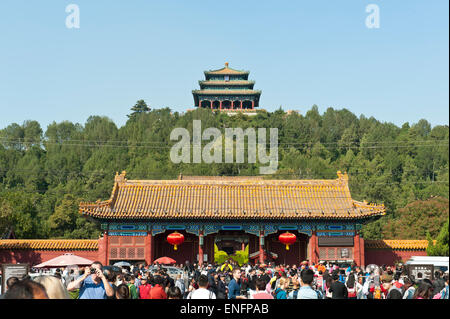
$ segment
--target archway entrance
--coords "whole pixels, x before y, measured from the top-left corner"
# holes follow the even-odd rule
[[[243,102],[243,109],[252,109],[252,101],[246,100],[244,101]]]
[[[288,265],[298,264],[307,259],[307,250],[309,237],[305,234],[300,233],[296,231],[288,231],[295,234],[297,238],[296,242],[289,246],[289,250],[286,250],[286,246],[278,240],[279,235],[287,231],[284,230],[271,235],[266,237],[267,247],[269,251],[278,255],[276,262],[278,264],[290,264]]]
[[[248,243],[249,239],[245,234],[240,235],[236,235],[218,234],[215,238],[215,243],[217,246],[219,250],[225,251],[228,255],[232,255],[236,253],[238,251],[245,249],[245,247]]]
[[[205,108],[210,109],[211,107],[211,102],[207,100],[204,100],[200,102],[200,106],[201,108]]]
[[[222,109],[230,109],[232,108],[231,104],[232,106],[232,102],[228,100],[224,100],[222,103]]]
[[[177,264],[184,264],[188,259],[191,263],[196,262],[197,258],[198,250],[198,237],[192,234],[188,233],[183,230],[178,230],[178,232],[183,234],[185,238],[184,242],[180,245],[176,251],[173,246],[167,242],[167,236],[174,231],[168,230],[163,233],[155,235],[154,238],[154,260],[161,257],[166,256],[172,258],[176,260]]]
[[[217,233],[208,236],[213,244],[219,252],[217,261],[215,257],[212,260],[219,263],[223,262],[228,259],[232,259],[236,261],[240,258],[238,255],[242,255],[246,256],[245,262],[249,262],[248,256],[244,253],[242,254],[241,251],[245,251],[247,247],[248,255],[257,249],[258,241],[258,237],[252,234],[247,233],[243,231],[224,231],[222,230]]]
[[[203,100],[202,102],[201,100],[201,108],[211,108],[211,102],[207,100]]]
[[[212,104],[212,108],[215,109],[219,109],[220,107],[220,102],[216,100],[217,101],[213,101]]]

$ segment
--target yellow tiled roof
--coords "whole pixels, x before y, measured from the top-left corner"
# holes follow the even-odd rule
[[[230,68],[228,63],[225,63],[225,67],[217,70],[213,70],[205,71],[205,74],[212,74],[235,75],[249,74],[249,71],[245,71],[237,70]]]
[[[208,180],[201,179],[195,180],[126,180],[124,171],[121,175],[117,175],[110,200],[93,203],[80,203],[79,209],[82,214],[96,218],[115,219],[244,219],[344,219],[366,218],[370,216],[383,215],[385,211],[384,205],[373,205],[352,200],[348,186],[348,176],[339,172],[337,180],[258,180],[253,178],[232,180],[228,179],[220,180],[215,178]]]
[[[46,240],[34,239],[19,240],[13,239],[9,239],[5,240],[0,240],[0,249],[22,249],[45,250],[98,250],[98,240],[79,240],[69,239],[65,240],[61,239],[50,239]]]
[[[402,250],[425,250],[428,246],[428,240],[365,240],[365,247],[371,249],[392,249],[397,250],[395,249]]]
[[[200,84],[205,85],[248,85],[255,84],[255,81],[241,80],[233,80],[229,81],[221,80],[207,80],[205,81],[199,81]]]

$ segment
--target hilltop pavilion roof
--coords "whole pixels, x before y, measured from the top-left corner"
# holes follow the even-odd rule
[[[206,71],[203,73],[210,75],[248,75],[249,73],[249,71],[238,70],[230,68],[228,63],[225,63],[225,67],[217,70],[212,70]]]
[[[243,80],[232,80],[228,81],[222,80],[200,80],[199,83],[201,85],[236,85],[243,86],[254,85],[255,83],[255,81]]]
[[[338,173],[338,178],[334,180],[270,180],[250,178],[224,179],[213,178],[209,179],[149,180],[127,180],[123,171],[121,175],[116,174],[114,185],[110,199],[93,203],[80,203],[79,210],[81,214],[97,219],[118,220],[122,219],[145,220],[187,220],[191,219],[216,220],[293,220],[316,219],[337,219],[342,220],[363,219],[374,216],[385,215],[385,205],[370,204],[353,200],[349,191],[347,174]]]

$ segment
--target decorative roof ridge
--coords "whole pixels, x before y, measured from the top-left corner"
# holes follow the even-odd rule
[[[241,74],[247,74],[251,73],[249,71],[239,70],[233,69],[229,67],[229,63],[227,62],[226,62],[224,67],[220,69],[214,70],[204,71],[205,74],[211,74],[216,73],[227,74],[224,72],[229,71],[231,75],[232,74],[240,73]]]
[[[381,208],[385,209],[385,207],[383,203],[379,204],[373,203],[369,203],[366,201],[362,201],[364,202],[353,200],[354,206],[359,208]]]
[[[250,84],[254,84],[257,83],[253,80],[231,80],[227,81],[223,80],[199,80],[198,82],[201,84],[217,84],[221,83],[234,84],[241,83]]]
[[[120,175],[116,171],[115,180],[114,178],[115,183],[122,183],[127,181],[126,176],[126,171],[124,171],[126,170],[122,171]]]
[[[192,178],[185,179],[161,180],[128,180],[120,185],[122,186],[145,186],[154,184],[165,185],[189,185],[193,184],[198,185],[198,184],[209,185],[246,185],[244,186],[252,185],[259,186],[257,185],[300,186],[346,186],[346,181],[339,178],[337,179],[320,179],[300,180],[294,179],[290,180],[274,179],[260,179],[256,176],[249,176],[247,181],[245,176],[238,176],[237,180],[229,179],[217,179],[217,176],[211,176],[211,179],[208,179],[208,176],[199,176],[196,180],[194,175]]]
[[[117,171],[114,180],[114,185],[109,199],[104,201],[98,200],[95,202],[80,202],[79,207],[79,213],[82,214],[82,208],[89,207],[103,207],[107,206],[111,207],[114,205],[115,201],[117,198],[117,193],[119,188],[119,184],[124,185],[127,181],[126,177],[126,172],[127,171],[123,170],[120,175]]]

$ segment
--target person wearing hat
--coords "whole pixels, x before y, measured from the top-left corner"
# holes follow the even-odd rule
[[[207,276],[211,275],[214,271],[215,273],[215,270],[211,264],[208,264],[207,269]]]
[[[386,273],[381,276],[381,280],[382,286],[381,284],[382,292],[383,292],[386,299],[402,299],[402,295],[400,290],[392,284],[393,279],[392,275]]]

